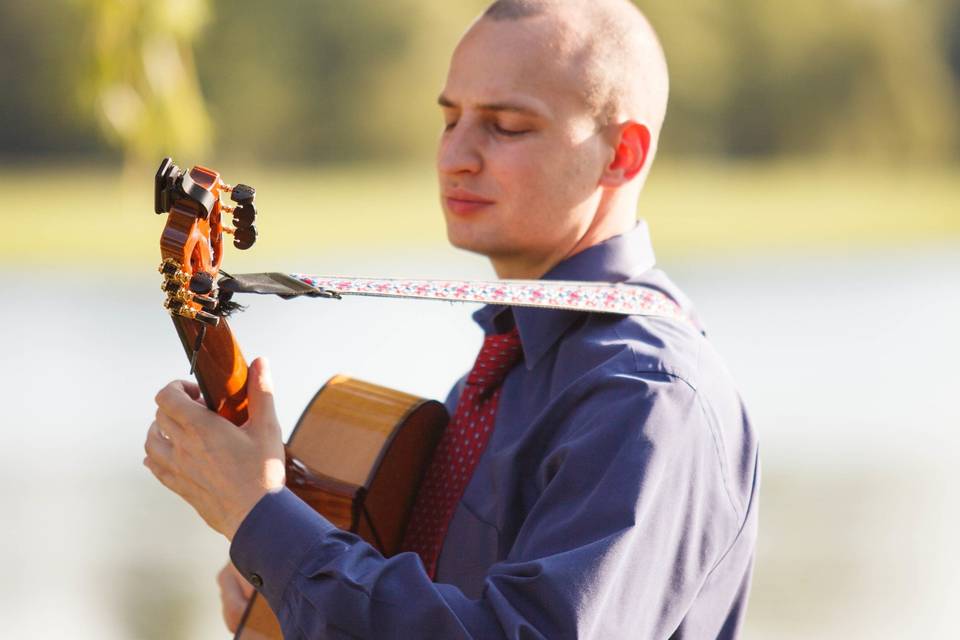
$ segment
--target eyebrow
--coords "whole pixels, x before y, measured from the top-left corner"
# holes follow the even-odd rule
[[[535,109],[518,104],[506,102],[500,102],[496,103],[479,104],[477,108],[482,111],[503,112],[511,112],[542,117],[541,113]],[[441,94],[437,101],[440,106],[446,108],[459,108],[459,106],[444,95]]]

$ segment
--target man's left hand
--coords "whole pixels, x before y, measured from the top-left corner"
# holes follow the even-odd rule
[[[231,540],[245,517],[265,494],[283,489],[285,479],[285,458],[280,426],[275,412],[272,383],[266,361],[258,358],[249,367],[247,390],[249,406],[247,423],[239,427],[206,408],[196,384],[177,380],[163,388],[156,396],[157,409],[155,421],[150,425],[146,440],[144,465],[167,487],[192,505],[208,525]]]

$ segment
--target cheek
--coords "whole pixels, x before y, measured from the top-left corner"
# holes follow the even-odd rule
[[[557,188],[552,171],[553,167],[543,162],[517,158],[512,158],[510,162],[502,163],[498,181],[506,196],[503,201],[506,206],[499,213],[504,219],[499,224],[512,235],[523,239],[525,243],[535,242],[537,238],[543,238],[550,235],[554,225],[550,223],[561,199],[557,198]]]
[[[510,199],[518,204],[529,205],[553,200],[558,191],[564,189],[567,178],[564,174],[569,172],[562,160],[565,151],[545,145],[531,145],[521,148],[505,149],[501,157],[491,164],[496,167],[497,180]]]
[[[568,147],[561,149],[552,149],[532,156],[532,161],[515,161],[504,165],[503,179],[508,181],[517,197],[513,200],[513,204],[522,211],[530,226],[542,224],[548,220],[556,224],[567,218],[576,216],[580,207],[590,200],[598,188],[599,175],[590,159],[584,157]]]

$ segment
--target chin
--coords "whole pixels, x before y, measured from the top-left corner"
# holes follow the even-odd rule
[[[447,238],[450,245],[458,249],[471,252],[486,255],[482,250],[482,245],[469,236],[469,234],[458,233],[448,226]]]
[[[448,219],[447,224],[447,236],[449,244],[456,248],[488,257],[498,252],[494,242],[484,241],[484,238],[468,225],[462,223],[452,222]]]

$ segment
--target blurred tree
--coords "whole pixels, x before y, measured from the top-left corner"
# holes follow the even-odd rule
[[[75,93],[73,80],[81,74],[82,47],[75,31],[82,18],[77,7],[65,0],[49,0],[45,2],[22,2],[15,0],[0,0],[0,84],[3,88],[3,95],[0,99],[0,158],[11,161],[51,154],[89,154],[97,151],[101,145],[91,119],[82,109]]]
[[[290,0],[270,4],[255,0],[235,0],[219,3],[215,35],[197,44],[198,58],[203,83],[208,89],[212,107],[219,129],[218,144],[231,153],[264,160],[352,160],[378,153],[377,146],[389,148],[392,141],[388,138],[379,144],[370,135],[371,114],[383,114],[372,101],[371,90],[383,67],[401,56],[408,37],[399,3],[343,2],[336,0]]]
[[[90,53],[84,88],[108,139],[120,147],[129,161],[155,163],[160,156],[173,154],[200,158],[209,152],[211,125],[193,63],[192,45],[199,37],[208,17],[208,8],[205,0],[78,0],[86,12],[88,29],[86,44]]]
[[[726,112],[733,86],[742,70],[738,68],[736,42],[722,27],[727,19],[728,5],[710,0],[686,0],[683,11],[677,11],[677,5],[667,0],[645,0],[637,3],[655,26],[667,55],[670,72],[671,95],[666,126],[662,143],[662,152],[667,155],[725,153],[727,142],[721,116]]]
[[[488,1],[408,0],[279,0],[273,3],[239,0],[48,0],[40,4],[0,0],[0,80],[7,91],[0,103],[0,154],[84,152],[105,148],[96,138],[97,123],[107,140],[129,157],[153,161],[164,152],[183,157],[293,162],[387,160],[432,154],[440,122],[434,99],[443,82],[449,55],[461,32]],[[687,0],[682,7],[668,0],[635,0],[653,20],[667,51],[672,77],[671,107],[663,142],[664,155],[760,156],[840,154],[850,158],[920,160],[959,157],[960,0],[808,0],[799,4],[780,0]]]
[[[947,9],[935,0],[917,3],[898,0],[808,0],[799,4],[764,0],[730,0],[722,5],[695,0],[681,12],[665,0],[639,1],[658,28],[671,63],[673,93],[665,145],[668,152],[690,153],[711,149],[735,156],[758,156],[841,153],[845,155],[910,159],[946,158],[960,148],[956,114],[959,103],[936,34]]]
[[[949,3],[946,10],[945,31],[944,29],[948,59],[954,74],[956,81],[960,84],[960,0],[955,0]]]
[[[437,123],[433,107],[452,37],[477,9],[450,8],[451,3],[432,0],[393,0],[387,4],[377,0],[287,0],[270,4],[254,0],[233,0],[218,3],[217,36],[198,42],[198,64],[219,129],[218,143],[232,154],[261,160],[304,161],[345,161],[396,158],[431,147],[435,126],[423,137],[424,122]],[[457,22],[442,17],[453,15]]]

